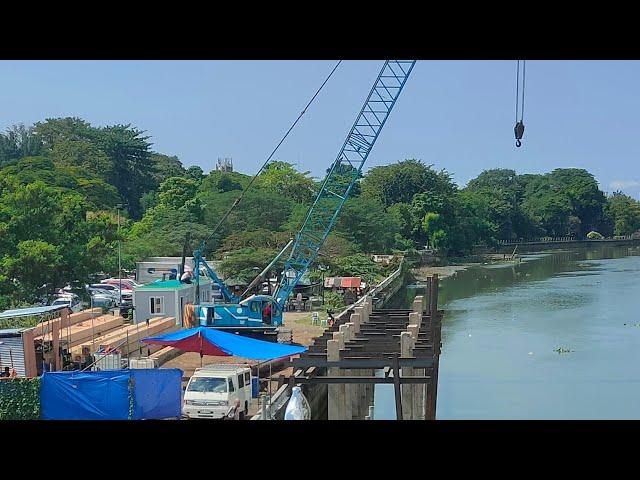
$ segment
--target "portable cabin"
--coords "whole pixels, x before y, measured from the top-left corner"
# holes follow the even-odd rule
[[[134,314],[134,322],[138,324],[154,317],[175,317],[177,325],[183,326],[184,307],[188,304],[195,304],[196,285],[194,280],[191,284],[181,282],[177,280],[160,280],[135,288],[133,296]],[[200,299],[199,303],[204,304],[213,303],[213,294],[212,281],[207,277],[200,276]]]

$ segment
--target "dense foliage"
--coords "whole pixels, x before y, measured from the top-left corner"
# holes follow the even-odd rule
[[[0,308],[33,303],[69,282],[87,282],[95,272],[117,273],[117,239],[122,239],[123,267],[129,269],[146,256],[181,256],[188,232],[191,250],[206,239],[204,255],[220,261],[222,274],[249,280],[296,234],[324,178],[315,179],[286,162],[274,161],[260,174],[239,205],[211,238],[212,231],[252,178],[237,172],[212,171],[206,175],[198,165],[185,168],[177,157],[154,152],[145,133],[129,125],[96,127],[79,118],[48,119],[29,127],[17,126],[0,135]],[[558,169],[543,175],[519,175],[511,169],[487,169],[461,190],[446,170],[437,170],[415,158],[373,168],[359,178],[315,264],[326,266],[325,275],[362,275],[368,282],[385,273],[369,259],[369,253],[388,253],[431,247],[451,256],[466,255],[474,244],[492,244],[499,240],[571,235],[584,239],[591,230],[607,236],[632,234],[640,228],[640,202],[618,192],[606,197],[591,174],[581,169]],[[342,165],[331,189],[342,192],[352,176],[352,167]],[[317,280],[322,276],[316,269],[310,276]]]
[[[40,399],[40,395],[41,377],[33,378],[18,378],[0,381],[0,420],[36,420],[40,419],[41,406]]]

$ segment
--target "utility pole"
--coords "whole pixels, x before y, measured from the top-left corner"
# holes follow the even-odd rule
[[[122,289],[121,274],[122,270],[121,269],[121,251],[120,228],[120,209],[122,208],[122,204],[116,204],[117,214],[117,224],[118,246],[118,268],[119,290],[119,302],[118,307],[121,308],[122,302],[122,292],[121,294]]]
[[[324,265],[320,265],[318,268],[322,273],[321,296],[322,300],[322,305],[324,305],[325,301],[324,291],[324,287],[325,271],[328,270],[328,267]]]

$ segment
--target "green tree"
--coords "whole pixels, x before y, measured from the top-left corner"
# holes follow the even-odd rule
[[[640,229],[640,203],[629,196],[617,191],[607,199],[606,212],[607,219],[613,226],[613,235],[631,235]]]
[[[142,211],[140,200],[142,194],[153,189],[154,183],[153,175],[154,165],[151,159],[149,136],[143,136],[144,132],[127,125],[115,125],[97,129],[96,138],[97,144],[108,156],[112,160],[114,167],[109,183],[115,186],[127,205],[129,213],[132,218],[140,218]]]
[[[298,203],[310,203],[316,194],[316,186],[314,181],[308,176],[310,172],[298,172],[292,164],[280,161],[273,161],[267,167],[258,177],[258,184],[266,190],[278,192],[283,196],[292,200]]]
[[[442,193],[452,193],[455,189],[451,181],[450,175],[445,171],[437,172],[419,160],[411,159],[394,164],[372,168],[363,179],[361,183],[362,193],[366,197],[378,199],[386,207],[398,203],[411,203],[415,194],[427,191]]]
[[[185,172],[185,176],[190,179],[196,182],[197,183],[201,182],[204,177],[204,173],[201,167],[196,165],[192,166],[190,166]]]
[[[153,153],[150,157],[153,167],[153,171],[152,176],[156,185],[159,185],[167,179],[173,177],[184,177],[186,172],[181,162],[177,156],[170,156],[157,153]]]
[[[36,301],[41,294],[52,291],[53,277],[55,273],[62,265],[63,258],[59,247],[40,240],[26,240],[18,243],[16,256],[5,255],[2,259],[2,269],[4,277],[16,279],[16,288],[22,298],[31,301]]]
[[[194,221],[199,222],[202,220],[202,206],[200,201],[196,195],[198,188],[198,182],[192,179],[181,177],[171,177],[163,182],[160,186],[158,197],[159,203],[177,210],[183,210],[189,213],[192,217]]]
[[[387,213],[381,203],[373,199],[367,199],[360,196],[346,201],[342,209],[334,232],[349,240],[358,246],[361,251],[372,253],[382,253],[389,252],[395,243],[395,233],[402,227],[395,217]]]

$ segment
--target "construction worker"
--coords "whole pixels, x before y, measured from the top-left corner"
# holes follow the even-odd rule
[[[271,316],[272,312],[271,307],[271,303],[269,302],[268,301],[263,309],[262,314],[263,323],[270,325],[271,323]]]

